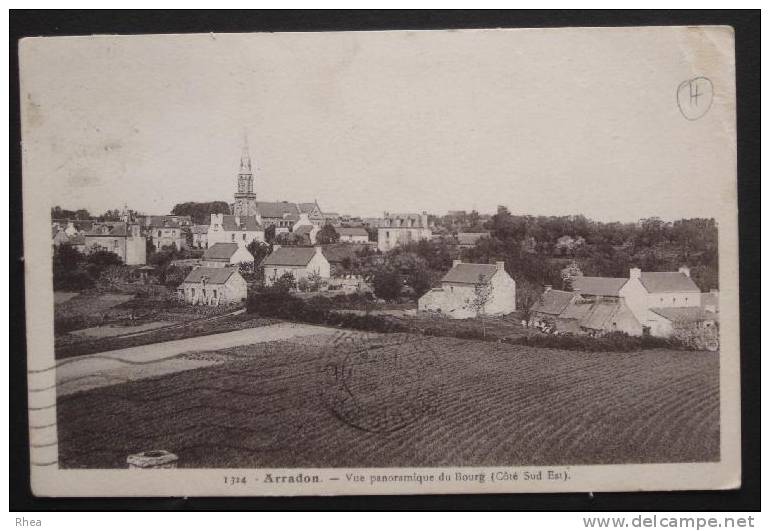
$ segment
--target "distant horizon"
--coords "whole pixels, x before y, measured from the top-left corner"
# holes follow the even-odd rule
[[[498,205],[507,207],[511,216],[534,217],[572,217],[583,216],[589,221],[607,224],[613,223],[630,224],[637,223],[645,219],[657,218],[666,223],[673,223],[677,221],[695,219],[715,219],[714,216],[682,217],[676,218],[665,218],[658,216],[647,216],[634,220],[619,220],[615,219],[605,220],[599,219],[583,214],[578,213],[570,214],[537,214],[512,212],[506,205]],[[371,218],[381,218],[384,211],[398,213],[394,210],[384,210],[378,215],[354,215],[333,209],[324,211],[322,205],[318,204],[322,207],[322,212],[333,212],[342,215],[348,215],[362,219]],[[134,209],[129,205],[127,205],[129,210],[133,210],[138,215],[166,216],[171,214],[172,207],[168,212],[164,213],[147,212]],[[104,214],[109,210],[115,210],[122,211],[124,207],[109,208],[98,212],[92,211],[86,207],[81,209],[87,210],[92,218],[98,217]],[[173,205],[188,203],[204,203],[223,202],[231,205],[228,201],[213,200],[211,201],[181,201]],[[442,215],[435,212],[427,211],[428,216],[442,217],[448,215],[450,210],[446,210]],[[74,212],[82,208],[68,208],[61,205],[52,205],[51,210],[57,207]],[[491,212],[477,211],[478,215],[488,215],[492,216],[497,213],[497,209]],[[466,214],[470,214],[474,209],[450,209],[453,211],[465,211]],[[285,201],[291,203],[298,203],[301,201]],[[273,201],[265,201],[266,202],[281,202],[285,200]],[[257,201],[263,201],[258,198]]]

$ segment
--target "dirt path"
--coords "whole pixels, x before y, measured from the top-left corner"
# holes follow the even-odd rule
[[[287,323],[279,323],[273,325],[147,345],[64,359],[57,364],[56,375],[58,396],[62,396],[85,390],[198,368],[223,362],[218,359],[191,359],[179,357],[185,353],[220,350],[245,345],[275,341],[307,336],[330,335],[337,333],[334,329],[305,324]]]

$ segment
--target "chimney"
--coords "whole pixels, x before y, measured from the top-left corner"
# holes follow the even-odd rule
[[[428,216],[427,211],[423,211],[420,218],[422,228],[427,228],[428,226]]]
[[[690,268],[686,266],[681,266],[678,271],[681,273],[685,274],[688,277],[690,277]]]
[[[629,279],[638,279],[642,276],[641,275],[642,272],[640,268],[630,268],[629,273]]]
[[[462,260],[460,259],[454,259],[452,265],[453,268],[458,265],[462,263]]]
[[[504,261],[496,261],[495,263],[497,271],[504,271],[505,263]]]
[[[544,293],[550,292],[552,288],[552,286],[550,285],[544,285]]]

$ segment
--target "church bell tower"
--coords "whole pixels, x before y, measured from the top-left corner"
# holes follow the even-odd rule
[[[256,195],[253,188],[253,177],[252,168],[247,139],[244,137],[244,144],[240,162],[240,166],[237,183],[237,190],[234,196],[233,215],[240,216],[253,216],[257,215]]]

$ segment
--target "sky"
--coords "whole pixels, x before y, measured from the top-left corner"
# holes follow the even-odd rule
[[[244,135],[248,135],[258,200],[318,201],[323,210],[370,217],[389,212],[469,210],[492,213],[500,203],[516,214],[549,215],[582,214],[601,221],[631,221],[650,216],[672,219],[713,216],[726,204],[735,203],[735,132],[732,33],[726,29],[670,28],[606,29],[482,30],[72,37],[24,39],[20,51],[25,199],[34,195],[36,204],[99,212],[124,205],[144,213],[163,214],[182,201],[232,201]],[[713,82],[713,102],[708,112],[698,120],[686,120],[677,103],[677,86],[700,75]]]

